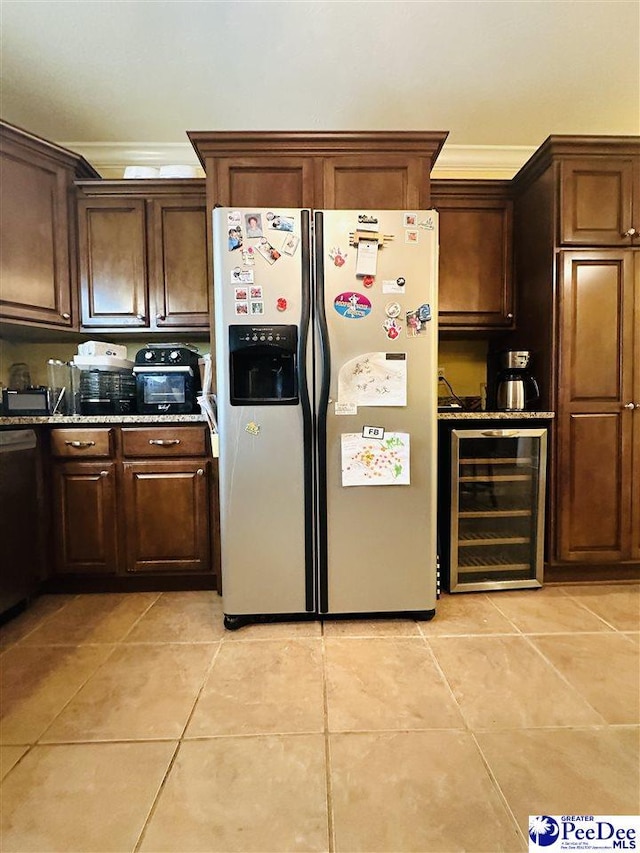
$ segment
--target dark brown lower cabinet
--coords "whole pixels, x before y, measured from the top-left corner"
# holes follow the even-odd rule
[[[52,586],[78,590],[165,588],[216,588],[219,574],[216,461],[208,453],[208,434],[203,424],[171,426],[120,428],[89,427],[57,428],[50,432],[52,513],[51,526],[54,553]]]
[[[70,462],[55,462],[52,472],[55,549],[55,572],[61,574],[116,574],[118,562],[116,504],[116,482],[115,463],[110,461]]]
[[[561,561],[594,564],[636,563],[640,558],[640,359],[640,251],[628,250],[564,251],[559,258],[561,304],[560,319],[561,348],[557,424],[558,447],[556,465],[557,553]]]
[[[127,572],[201,572],[210,570],[209,513],[210,463],[207,459],[179,460],[123,462],[122,502],[125,545],[125,567]]]

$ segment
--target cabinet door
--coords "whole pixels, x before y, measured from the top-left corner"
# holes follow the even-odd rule
[[[178,460],[123,463],[123,517],[126,545],[126,571],[131,572],[211,572],[209,498],[210,461],[205,459],[195,460]]]
[[[591,245],[628,246],[632,242],[627,233],[631,228],[640,231],[637,208],[634,215],[633,204],[640,205],[640,200],[633,200],[638,191],[636,170],[638,166],[632,157],[624,158],[584,158],[562,161],[561,166],[561,241],[570,244]]]
[[[209,328],[209,314],[210,284],[208,274],[206,209],[203,197],[202,205],[179,199],[154,200],[152,204],[153,258],[153,268],[150,278],[154,302],[152,324],[158,328]]]
[[[78,203],[79,221],[79,255],[81,302],[81,325],[85,328],[144,328],[149,326],[145,201],[140,199],[80,199]]]
[[[559,407],[557,419],[558,461],[556,473],[556,492],[558,527],[558,552],[561,560],[591,563],[607,563],[630,559],[632,555],[632,439],[635,410],[624,407],[632,401],[634,361],[634,250],[619,252],[565,252],[561,257],[561,351],[559,385]]]
[[[116,485],[115,463],[108,461],[94,462],[74,462],[54,463],[52,471],[53,487],[53,525],[55,548],[55,572],[61,574],[116,574],[118,558],[117,550]]]
[[[323,192],[322,207],[326,209],[361,209],[365,211],[386,209],[407,210],[429,207],[429,160],[425,158],[380,153],[369,157],[361,155],[350,157],[328,157],[323,159]]]
[[[314,182],[314,163],[312,158],[296,157],[275,157],[266,155],[249,157],[223,158],[212,161],[210,165],[214,173],[212,194],[216,204],[239,207],[265,207],[298,208],[318,206],[315,199]]]
[[[44,158],[41,162],[30,155],[21,156],[10,142],[3,143],[0,164],[1,169],[0,180],[1,195],[0,208],[0,267],[2,278],[0,313],[1,318],[57,327],[72,327],[72,282],[70,264],[68,190],[70,178],[67,170]]]
[[[439,235],[440,243],[438,297],[440,328],[502,328],[513,326],[512,231],[512,205],[509,200],[457,199],[435,200],[433,205],[439,210]]]

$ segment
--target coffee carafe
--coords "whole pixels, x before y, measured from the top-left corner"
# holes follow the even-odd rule
[[[503,411],[522,411],[532,408],[532,404],[539,399],[539,388],[535,378],[529,373],[530,352],[522,350],[516,351],[505,351],[500,354],[500,362],[501,368],[496,377],[496,409]]]

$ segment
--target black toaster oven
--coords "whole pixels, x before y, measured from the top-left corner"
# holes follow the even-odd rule
[[[162,345],[150,344],[136,354],[134,369],[136,381],[137,413],[142,414],[190,414],[198,411],[197,396],[200,391],[200,377],[197,351],[182,344],[170,344]]]
[[[17,416],[48,416],[49,410],[47,388],[43,386],[34,386],[23,389],[16,389],[6,388],[2,389],[2,415],[6,417]]]

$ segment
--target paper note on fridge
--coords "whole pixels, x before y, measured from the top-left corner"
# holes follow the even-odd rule
[[[385,431],[383,440],[365,438],[359,433],[341,434],[341,452],[342,486],[410,485],[410,434]]]
[[[369,352],[358,356],[346,362],[340,369],[338,377],[338,399],[340,403],[350,403],[360,406],[407,406],[407,353]]]
[[[360,240],[358,244],[356,266],[356,276],[376,275],[377,267],[378,245],[378,241]]]

